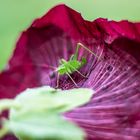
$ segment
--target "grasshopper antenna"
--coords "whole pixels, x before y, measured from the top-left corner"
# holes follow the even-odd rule
[[[100,57],[93,52],[82,44],[83,43],[78,43],[77,45],[79,46],[77,47],[79,50],[79,47],[82,47],[93,55],[100,59]]]
[[[57,68],[53,66],[45,64],[27,64],[24,66],[35,66],[45,68],[50,68],[54,70],[58,69]]]
[[[37,66],[47,68],[52,68],[50,69],[56,70],[57,68],[53,66],[45,64],[38,64],[34,66]]]

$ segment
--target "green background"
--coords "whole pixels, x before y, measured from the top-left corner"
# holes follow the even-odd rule
[[[39,17],[46,13],[49,9],[55,5],[60,3],[64,3],[68,5],[74,9],[80,12],[84,18],[89,20],[93,20],[99,17],[103,17],[116,20],[127,19],[131,21],[140,21],[140,0],[0,0],[0,69],[1,71],[4,67],[12,52],[16,42],[21,32],[27,28],[35,18]]]

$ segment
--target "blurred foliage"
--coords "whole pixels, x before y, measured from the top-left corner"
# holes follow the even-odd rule
[[[21,32],[27,28],[35,18],[39,17],[46,13],[49,9],[55,5],[60,3],[64,3],[76,10],[80,12],[84,18],[89,20],[93,20],[99,17],[103,17],[116,20],[127,19],[133,21],[140,21],[140,0],[132,0],[134,1],[126,0],[74,0],[0,0],[0,53],[1,51],[0,58],[0,69],[4,68],[5,65],[14,48],[16,41]]]

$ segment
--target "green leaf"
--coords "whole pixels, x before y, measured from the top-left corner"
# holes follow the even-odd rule
[[[83,140],[85,136],[85,135],[84,131],[75,124],[67,120],[65,120],[62,114],[63,113],[71,110],[88,102],[93,94],[93,90],[85,88],[74,89],[66,90],[55,89],[48,86],[44,86],[44,87],[29,89],[26,90],[20,94],[13,100],[5,100],[1,104],[3,109],[4,108],[10,108],[10,120],[5,121],[5,124],[3,128],[6,128],[9,132],[13,132],[20,140]],[[2,134],[3,135],[6,133]]]
[[[48,86],[43,86],[45,87],[30,89],[28,89],[19,95],[17,97],[15,100],[17,103],[22,105],[22,108],[19,110],[11,110],[18,116],[19,114],[19,116],[29,112],[36,112],[43,113],[45,112],[49,114],[56,113],[62,113],[71,110],[76,107],[80,106],[88,102],[91,97],[93,93],[93,90],[85,88],[74,89],[68,90],[60,90],[54,89]]]
[[[85,136],[85,134],[79,127],[72,123],[65,120],[61,117],[57,115],[49,115],[49,116],[46,114],[40,116],[39,114],[37,115],[27,114],[29,115],[24,116],[24,118],[16,120],[11,120],[9,123],[9,127],[16,135],[20,140],[84,140]]]

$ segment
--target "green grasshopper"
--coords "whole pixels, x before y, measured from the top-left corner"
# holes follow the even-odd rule
[[[89,49],[82,44],[80,43],[78,43],[77,46],[75,53],[71,56],[69,60],[67,61],[64,59],[60,59],[59,65],[57,69],[56,67],[56,71],[58,72],[57,84],[57,88],[59,84],[59,77],[60,75],[64,75],[65,74],[69,76],[69,77],[75,85],[77,88],[78,86],[71,76],[69,75],[71,74],[75,72],[76,72],[82,76],[82,77],[86,78],[88,78],[77,70],[79,69],[85,65],[86,63],[86,58],[84,57],[81,58],[81,61],[78,60],[78,52],[80,47],[81,47],[88,51],[95,56],[97,55],[94,53]]]
[[[59,77],[62,75],[66,75],[64,74],[68,75],[68,76],[72,81],[77,88],[78,86],[71,76],[72,73],[76,72],[80,75],[85,78],[86,78],[88,77],[84,75],[78,70],[85,65],[87,60],[86,59],[85,57],[82,57],[80,61],[78,59],[78,52],[80,47],[84,48],[86,50],[95,56],[99,58],[99,56],[98,56],[89,49],[82,44],[80,43],[78,43],[76,49],[75,53],[71,56],[69,60],[67,61],[64,59],[60,59],[59,64],[59,66],[57,68],[53,66],[48,65],[44,64],[46,65],[39,65],[42,67],[49,68],[53,69],[53,70],[58,73],[57,80],[57,84],[56,88],[58,88],[59,84]],[[54,74],[54,72],[53,72],[52,77]],[[37,66],[39,66],[38,64]]]

